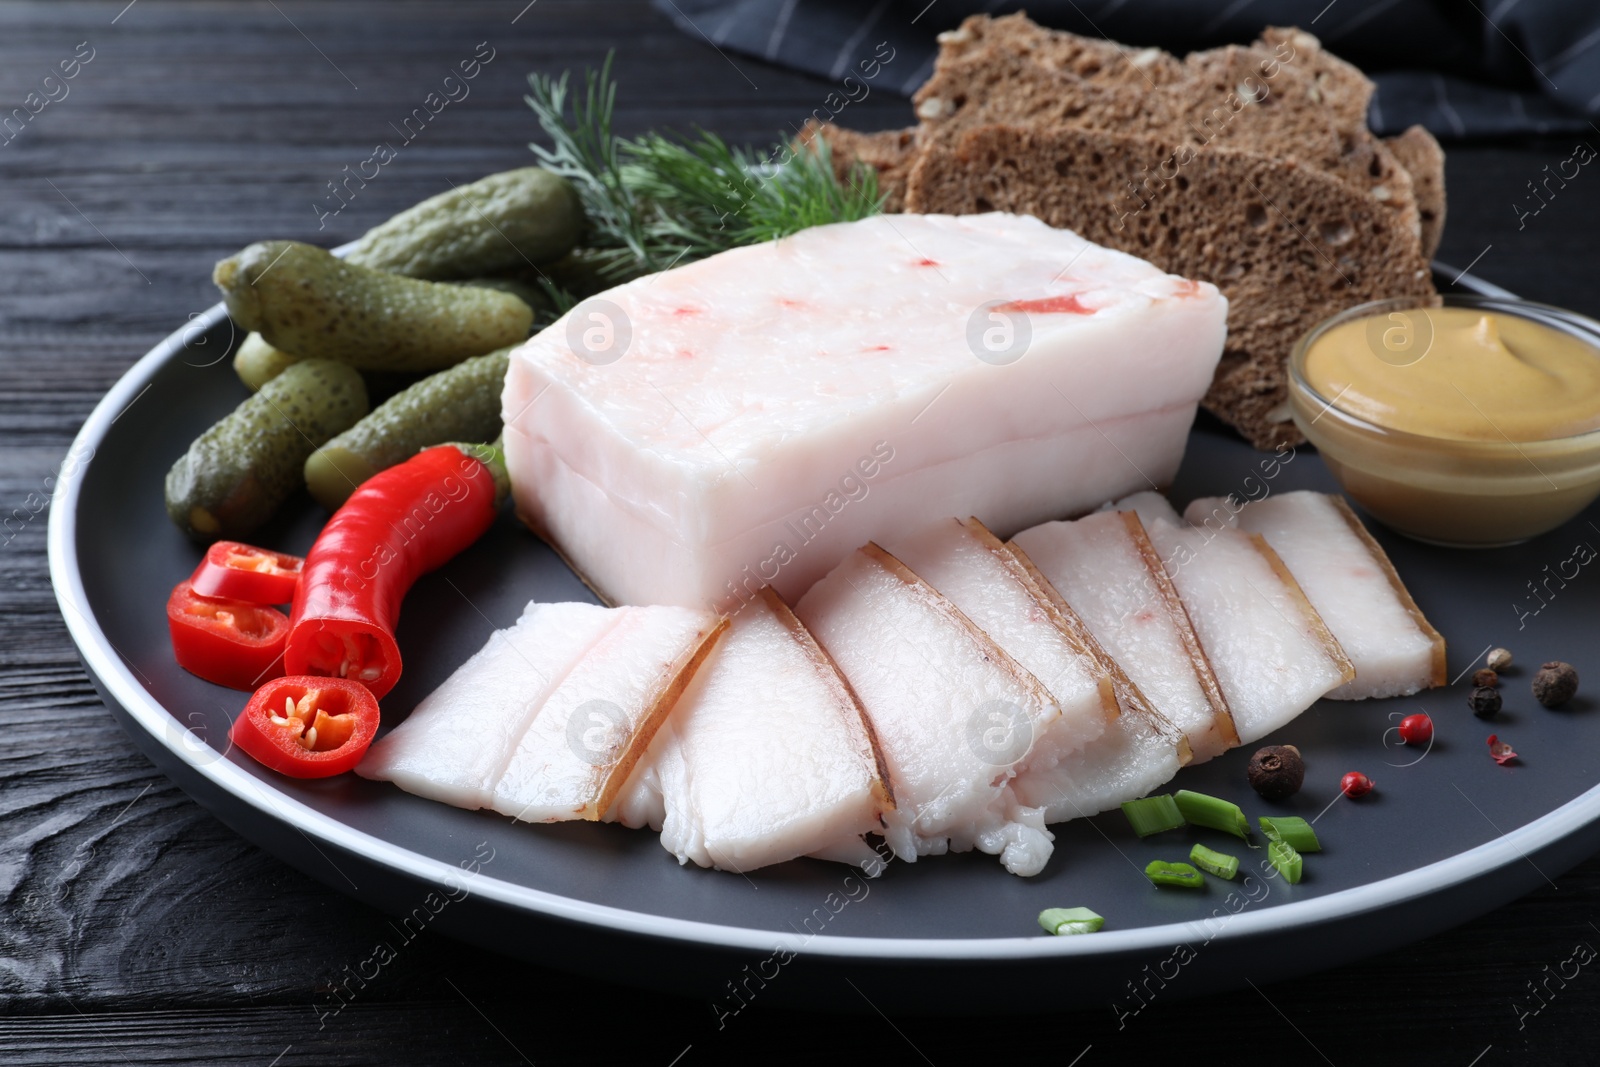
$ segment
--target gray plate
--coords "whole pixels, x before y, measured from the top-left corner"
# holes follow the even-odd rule
[[[396,914],[438,910],[429,925],[495,950],[613,980],[726,999],[729,983],[764,976],[763,1000],[860,1008],[847,976],[886,1011],[1034,1010],[1088,999],[1132,1002],[1125,983],[1159,971],[1179,997],[1330,966],[1438,931],[1523,894],[1600,848],[1600,716],[1587,696],[1560,713],[1539,709],[1527,695],[1528,665],[1559,657],[1594,679],[1597,630],[1588,575],[1549,579],[1542,608],[1528,587],[1560,573],[1578,543],[1600,544],[1600,508],[1525,546],[1479,553],[1431,548],[1374,530],[1424,609],[1449,639],[1452,677],[1497,643],[1512,647],[1523,667],[1507,681],[1508,711],[1491,727],[1467,713],[1464,684],[1395,702],[1320,703],[1270,741],[1299,744],[1308,761],[1307,787],[1287,804],[1265,805],[1246,787],[1243,749],[1182,773],[1174,784],[1237,799],[1250,812],[1314,815],[1327,851],[1308,857],[1301,885],[1261,877],[1196,892],[1150,888],[1140,870],[1150,859],[1184,859],[1193,839],[1240,854],[1251,871],[1265,855],[1220,834],[1179,831],[1140,842],[1117,813],[1056,827],[1056,855],[1043,875],[1025,881],[977,853],[896,865],[869,884],[843,866],[800,860],[743,876],[680,867],[651,833],[584,824],[533,827],[447,807],[354,776],[308,783],[273,775],[227,747],[227,728],[246,696],[201,682],[175,666],[163,619],[168,590],[192,571],[200,552],[173,529],[162,510],[162,476],[191,440],[246,395],[225,361],[233,330],[219,306],[148,353],[106,396],[83,428],[56,491],[50,519],[50,569],[65,619],[100,694],[142,750],[186,791],[244,836],[333,887]],[[482,542],[414,588],[399,632],[407,673],[385,703],[390,726],[530,600],[591,599],[563,563],[506,515]],[[1309,449],[1283,459],[1268,480],[1261,453],[1204,426],[1194,432],[1173,499],[1256,490],[1335,489],[1327,470]],[[1106,916],[1106,931],[1089,937],[1040,937],[1034,917],[1044,906],[1088,905]],[[256,541],[303,553],[323,516],[302,499]],[[1438,738],[1426,755],[1399,745],[1390,727],[1418,709],[1434,716]],[[1339,776],[1354,768],[1373,776],[1379,791],[1359,803],[1337,798]],[[1497,730],[1521,752],[1522,764],[1500,767],[1487,756],[1486,735]],[[1293,934],[1294,952],[1269,950],[1268,939]]]

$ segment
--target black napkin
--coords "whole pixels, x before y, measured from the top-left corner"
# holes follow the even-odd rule
[[[1002,14],[1022,8],[1039,24],[1139,46],[1155,45],[1177,53],[1252,40],[1267,25],[1298,26],[1317,35],[1332,52],[1362,67],[1378,85],[1369,118],[1375,132],[1388,135],[1419,123],[1444,140],[1532,134],[1600,134],[1600,2],[1585,0],[1037,0],[1026,4],[965,0],[653,0],[683,31],[712,45],[837,80],[858,73],[859,63],[876,63],[873,86],[909,96],[929,75],[936,51],[935,35],[974,13]]]

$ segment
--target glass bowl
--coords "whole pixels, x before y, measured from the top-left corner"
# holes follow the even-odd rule
[[[1305,365],[1309,348],[1328,331],[1350,321],[1424,307],[1464,307],[1527,319],[1580,338],[1600,353],[1600,323],[1569,311],[1513,298],[1453,295],[1431,298],[1400,298],[1357,305],[1320,323],[1297,343],[1289,358],[1289,401],[1294,423],[1319,452],[1348,495],[1387,527],[1420,541],[1453,547],[1493,547],[1518,543],[1564,524],[1600,496],[1600,429],[1538,441],[1446,439],[1377,425],[1338,406],[1337,398],[1324,397],[1306,380]]]

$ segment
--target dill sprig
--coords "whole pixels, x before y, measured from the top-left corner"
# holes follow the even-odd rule
[[[775,239],[815,225],[860,219],[879,212],[882,202],[873,168],[857,163],[843,184],[836,177],[825,141],[796,150],[779,143],[762,153],[730,145],[713,133],[697,129],[692,138],[652,133],[633,138],[616,137],[612,125],[616,92],[609,54],[600,71],[586,70],[580,94],[569,94],[569,76],[530,75],[528,100],[552,146],[530,145],[543,165],[573,182],[589,219],[583,252],[586,267],[598,281],[612,284],[735,247]],[[553,290],[552,297],[570,304],[571,294]]]

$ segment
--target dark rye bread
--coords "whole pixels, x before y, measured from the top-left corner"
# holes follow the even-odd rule
[[[969,130],[956,142],[935,138],[920,148],[906,185],[907,212],[961,214],[998,210],[1035,215],[1052,226],[1067,228],[1094,242],[1139,256],[1167,271],[1216,283],[1230,300],[1228,341],[1205,405],[1261,449],[1301,440],[1287,412],[1285,359],[1296,339],[1322,318],[1355,304],[1381,297],[1430,294],[1433,286],[1415,238],[1394,225],[1383,206],[1334,178],[1290,161],[1218,146],[1199,151],[1152,138],[1073,129],[988,125]],[[1170,156],[1183,162],[1168,181],[1147,187],[1145,200],[1128,194],[1125,175],[1150,170]]]
[[[1000,17],[972,15],[957,29],[940,34],[940,61],[953,60],[993,43],[1058,70],[1091,80],[1154,89],[1178,85],[1207,77],[1215,57],[1226,49],[1193,53],[1182,59],[1156,48],[1140,48],[1048,29],[1032,22],[1023,11]],[[1314,34],[1292,27],[1268,27],[1249,48],[1258,63],[1293,54],[1314,85],[1313,102],[1327,110],[1340,128],[1365,128],[1367,110],[1374,87],[1358,68],[1325,51]]]
[[[1033,59],[1051,68],[1080,77],[1146,89],[1185,81],[1189,77],[1180,59],[1158,48],[1131,48],[1112,41],[1050,30],[1033,23],[1023,12],[996,18],[985,15],[970,16],[956,29],[939,34],[940,53],[935,66],[992,46]]]
[[[1436,254],[1446,217],[1446,198],[1444,178],[1444,153],[1436,139],[1422,126],[1413,126],[1399,135],[1386,139],[1385,144],[1411,176],[1420,219],[1422,255],[1429,260]]]
[[[1392,212],[1398,226],[1420,235],[1420,219],[1409,173],[1380,141],[1365,129],[1343,130],[1334,125],[1330,111],[1310,102],[1316,88],[1310,70],[1295,69],[1301,54],[1285,48],[1283,61],[1261,58],[1254,48],[1215,49],[1192,80],[1151,89],[1112,81],[1092,81],[1053,68],[993,42],[943,59],[913,98],[921,123],[917,137],[958,137],[966,129],[995,122],[1044,127],[1060,125],[1119,134],[1143,134],[1198,147],[1218,144],[1292,159],[1332,175],[1359,191],[1373,196]],[[1137,173],[1124,177],[1136,185],[1145,180]]]
[[[963,50],[959,56],[941,58],[929,79],[913,94],[912,101],[919,121],[918,138],[957,136],[971,127],[999,122],[1042,126],[1065,125],[1138,134],[1173,135],[1183,128],[1182,103],[1173,93],[1118,81],[1094,81],[1041,62],[1026,53],[1013,51],[1001,43]]]
[[[1436,143],[1420,127],[1385,143],[1368,134],[1364,122],[1373,86],[1359,70],[1323,49],[1316,36],[1294,28],[1268,28],[1254,45],[1199,52],[1181,60],[1157,49],[1139,49],[1045,29],[1019,14],[997,18],[971,16],[957,29],[940,35],[940,51],[933,76],[914,97],[922,123],[920,127],[865,136],[828,126],[837,171],[848,172],[852,156],[875,167],[890,210],[899,210],[915,139],[993,122],[1072,125],[1121,133],[1144,132],[1201,143],[1211,139],[1276,155],[1289,154],[1371,191],[1419,236],[1429,257],[1437,245],[1443,222],[1443,156]],[[1252,75],[1271,91],[1234,114],[1227,96]]]
[[[1310,73],[1315,89],[1312,102],[1326,109],[1340,128],[1365,129],[1370,101],[1376,86],[1358,68],[1327,51],[1312,33],[1293,27],[1267,27],[1252,47],[1266,53],[1279,54],[1286,47],[1294,51],[1296,64]],[[1203,64],[1210,53],[1196,53],[1189,58]]]

